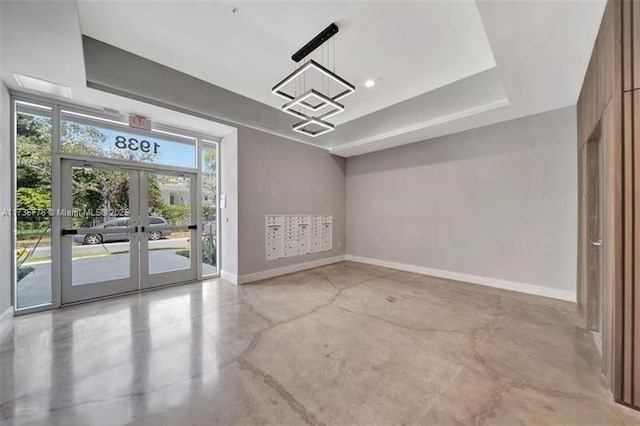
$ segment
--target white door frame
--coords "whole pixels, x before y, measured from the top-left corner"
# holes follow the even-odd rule
[[[129,276],[125,278],[78,285],[73,285],[73,248],[74,244],[73,236],[77,234],[86,235],[93,232],[88,228],[74,228],[72,215],[64,215],[60,216],[61,228],[60,236],[61,242],[61,303],[65,304],[129,292],[137,290],[140,278],[139,269],[139,245],[138,220],[140,216],[139,189],[139,171],[131,169],[125,169],[111,165],[104,165],[96,163],[88,164],[75,160],[61,159],[61,193],[62,211],[70,213],[73,209],[73,189],[72,180],[74,167],[88,165],[97,169],[116,170],[129,173],[129,226],[125,229],[110,230],[106,229],[100,231],[101,234],[129,232]]]
[[[158,171],[152,172],[143,169],[140,173],[140,195],[139,199],[140,211],[140,225],[141,229],[139,242],[140,250],[140,289],[147,289],[172,284],[195,281],[199,277],[197,264],[199,259],[198,242],[201,231],[197,225],[197,175],[190,173],[171,173]],[[190,215],[188,228],[190,236],[190,268],[180,270],[150,274],[150,262],[149,235],[150,231],[149,216],[142,213],[148,205],[149,174],[176,175],[189,179],[190,197]],[[179,226],[162,226],[153,228],[154,230],[183,231],[188,227],[177,225]]]
[[[73,229],[71,216],[62,216],[61,221],[61,248],[62,276],[61,303],[65,304],[167,285],[196,281],[198,277],[197,263],[199,259],[197,242],[201,232],[197,225],[197,177],[195,173],[177,173],[148,169],[144,169],[129,165],[104,164],[96,161],[90,162],[73,159],[61,158],[62,211],[71,211],[73,207],[73,194],[72,175],[74,167],[85,166],[106,170],[116,170],[129,173],[129,227],[115,230],[101,229],[100,234],[129,232],[130,236],[129,240],[130,272],[128,278],[77,285],[73,285],[73,234],[87,235],[93,231],[88,228]],[[190,210],[189,225],[183,225],[154,227],[153,230],[181,231],[189,229],[190,268],[150,274],[150,258],[149,235],[151,231],[148,213],[148,204],[149,174],[176,175],[189,179],[189,192]]]

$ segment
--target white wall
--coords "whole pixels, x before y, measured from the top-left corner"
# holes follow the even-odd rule
[[[5,85],[0,80],[0,316],[12,305],[11,298],[11,272],[13,267],[11,250],[9,245],[11,240],[11,217],[2,214],[4,210],[11,208],[11,171],[10,128],[11,124],[10,113],[10,101],[8,91]],[[2,63],[0,54],[0,75],[2,72]],[[0,15],[3,8],[0,5]]]
[[[553,111],[349,159],[347,163],[347,253],[351,255],[422,267],[424,271],[447,274],[479,283],[502,286],[519,285],[520,290],[575,300],[576,282],[577,196],[576,115],[575,106]]]
[[[240,126],[238,135],[239,145],[239,195],[240,199],[239,222],[239,268],[242,280],[249,275],[270,270],[289,267],[296,264],[319,261],[345,255],[346,223],[346,162],[344,158],[333,156],[326,150]],[[269,261],[265,260],[265,214],[308,214],[319,213],[333,214],[333,250]]]
[[[221,183],[220,194],[226,198],[226,205],[221,210],[220,236],[221,242],[221,274],[224,278],[237,283],[238,269],[238,151],[238,143],[237,130],[230,135],[226,136],[221,142],[220,147],[220,175]]]

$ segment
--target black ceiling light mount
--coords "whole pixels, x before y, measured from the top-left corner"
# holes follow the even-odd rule
[[[302,48],[295,53],[292,57],[292,60],[297,63],[304,59],[306,57],[336,34],[338,33],[339,29],[335,23],[332,23],[316,36]]]
[[[310,59],[272,88],[272,93],[285,99],[287,103],[282,106],[282,111],[304,120],[293,125],[293,130],[311,136],[315,137],[333,130],[335,126],[325,120],[344,111],[345,107],[337,101],[355,92],[355,87],[335,73],[335,38],[333,44],[333,71],[314,60]],[[336,24],[332,23],[292,56],[292,60],[297,64],[311,54],[338,33],[339,29]],[[320,85],[307,87],[306,73],[320,74]],[[321,58],[325,59],[325,50],[323,46]],[[330,55],[327,51],[327,63]],[[333,94],[331,94],[331,86],[333,86]],[[310,103],[313,99],[316,103]],[[329,111],[325,109],[331,107]],[[316,113],[320,115],[311,115]]]

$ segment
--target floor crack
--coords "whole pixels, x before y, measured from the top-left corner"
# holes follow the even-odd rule
[[[239,362],[240,367],[249,371],[256,376],[261,377],[266,385],[271,388],[282,397],[285,401],[303,420],[307,425],[324,425],[313,413],[306,409],[306,407],[295,398],[291,393],[272,376],[261,370],[245,359],[240,359]]]
[[[468,335],[471,333],[458,330],[450,329],[446,329],[431,327],[414,327],[397,323],[393,321],[374,315],[362,312],[355,311],[345,308],[341,306],[333,305],[335,307],[350,313],[381,321],[391,325],[406,329],[411,331],[424,332],[432,332],[455,333],[464,334]]]

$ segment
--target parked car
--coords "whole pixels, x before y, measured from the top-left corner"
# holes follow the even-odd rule
[[[84,235],[78,234],[73,237],[73,241],[80,244],[86,244],[90,245],[118,241],[129,241],[129,232],[115,233],[101,233],[100,229],[129,228],[129,217],[112,219],[104,224],[89,228],[96,231]],[[158,240],[171,234],[171,230],[153,230],[154,227],[163,227],[170,226],[170,222],[161,217],[151,216],[149,219],[148,239],[153,241]]]

